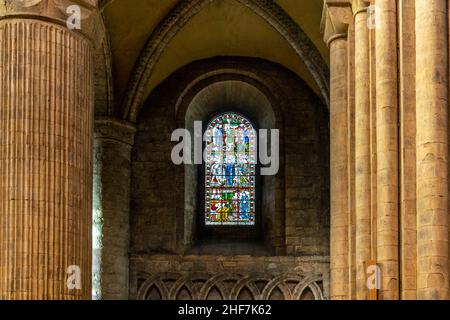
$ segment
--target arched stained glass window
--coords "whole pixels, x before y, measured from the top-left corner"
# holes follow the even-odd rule
[[[205,161],[205,225],[255,225],[255,200],[256,186],[255,182],[256,162],[256,132],[250,121],[241,115],[234,113],[225,113],[213,119],[208,126],[205,135],[206,146]]]

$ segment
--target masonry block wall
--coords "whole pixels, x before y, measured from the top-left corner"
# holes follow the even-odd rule
[[[246,261],[251,262],[258,256],[281,256],[306,257],[326,262],[329,253],[328,164],[328,134],[327,111],[320,100],[303,82],[286,70],[269,62],[255,59],[217,58],[193,63],[176,73],[157,88],[149,98],[138,119],[137,128],[132,154],[130,217],[131,227],[131,260],[145,262],[146,268],[141,268],[142,264],[131,262],[130,267],[131,276],[130,291],[136,294],[143,279],[161,270],[151,269],[153,256],[166,254],[168,260],[181,259],[184,255],[196,256],[194,264],[182,272],[194,272],[208,269],[208,262],[202,258],[202,252],[212,254],[198,244],[195,223],[193,229],[185,228],[191,223],[185,220],[194,218],[185,215],[185,208],[198,205],[194,210],[195,214],[203,214],[195,198],[201,196],[195,188],[185,189],[185,166],[175,166],[170,158],[173,145],[170,141],[172,131],[181,125],[178,120],[177,105],[181,94],[200,77],[207,78],[209,74],[214,75],[226,69],[224,81],[231,81],[239,73],[251,74],[256,79],[263,79],[264,85],[271,100],[277,103],[277,123],[282,123],[281,137],[283,148],[279,173],[271,187],[266,189],[262,197],[268,196],[275,201],[274,210],[278,212],[275,219],[264,224],[263,233],[272,234],[255,247],[242,243],[234,243],[226,250],[219,249],[211,255],[235,257],[238,262],[241,255],[249,256]],[[310,262],[288,259],[292,272]],[[323,268],[310,271],[328,277]],[[275,262],[272,273],[283,272]],[[168,269],[176,271],[180,268],[169,262]],[[232,270],[238,272],[240,263]],[[239,86],[232,91],[239,94]],[[209,84],[200,88],[207,90]],[[186,236],[185,231],[194,233]],[[199,91],[194,91],[193,96],[197,95]],[[247,110],[250,114],[255,110]]]

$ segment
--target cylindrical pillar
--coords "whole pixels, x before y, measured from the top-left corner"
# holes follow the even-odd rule
[[[324,39],[330,49],[330,167],[331,171],[330,176],[331,184],[330,188],[331,196],[330,221],[330,299],[349,299],[351,291],[350,284],[350,263],[351,257],[349,253],[350,216],[349,212],[351,208],[349,190],[349,152],[351,152],[349,142],[349,92],[350,88],[349,83],[348,43],[347,39],[348,27],[351,22],[352,16],[351,7],[326,2],[324,18],[322,22],[322,30],[324,34]]]
[[[400,176],[399,180],[400,184],[400,244],[401,248],[400,253],[401,299],[408,300],[413,300],[417,298],[416,279],[417,249],[416,241],[417,237],[416,192],[416,119],[415,82],[410,80],[415,78],[416,67],[415,62],[415,2],[408,0],[399,0],[399,12],[399,77],[400,137]]]
[[[376,262],[377,252],[376,238],[377,194],[377,152],[376,119],[376,53],[375,55],[376,47],[376,23],[375,0],[371,0],[370,3],[371,6],[369,10],[370,29],[369,34],[369,48],[370,52],[369,56],[370,64],[370,132],[371,176],[371,196],[370,194],[371,202],[370,222],[371,234],[371,260]],[[374,298],[373,294],[370,298]]]
[[[331,83],[330,118],[330,131],[331,135],[330,140],[331,174],[330,178],[331,182],[331,279],[331,299],[344,299],[348,298],[348,287],[349,283],[348,270],[348,222],[347,149],[348,134],[347,123],[347,45],[346,38],[336,38],[330,43]]]
[[[416,50],[417,54],[416,81],[417,161],[417,227],[418,231],[417,244],[417,299],[449,299],[448,232],[448,103],[448,22],[447,9],[448,5],[446,0],[416,0]]]
[[[377,260],[381,267],[381,288],[379,294],[379,299],[399,299],[399,265],[398,208],[399,204],[398,197],[399,192],[398,173],[399,154],[398,149],[398,85],[397,76],[398,72],[397,53],[397,2],[390,0],[376,0],[376,7],[376,75],[376,110],[377,126],[376,130],[377,138]]]
[[[38,1],[38,13],[27,15],[34,10],[31,4],[27,4],[23,14],[15,16],[16,3],[0,9],[0,217],[0,299],[91,299],[91,217],[92,171],[91,166],[93,118],[93,55],[90,41],[78,32],[69,30],[62,21],[47,17],[41,20],[37,16],[45,11]]]
[[[369,46],[369,30],[367,25],[368,17],[366,4],[360,1],[353,6],[355,17],[355,190],[356,194],[355,198],[356,216],[356,299],[367,299],[368,295],[368,291],[366,283],[366,275],[365,264],[371,257],[371,226],[370,221],[371,199],[370,195],[371,179],[370,152],[370,73]]]
[[[347,157],[348,161],[348,193],[349,197],[348,204],[348,239],[349,281],[349,299],[356,299],[356,253],[355,249],[356,245],[356,235],[355,226],[356,222],[355,207],[355,25],[353,21],[348,28],[348,38],[347,42],[348,48],[348,106],[347,115],[348,137],[348,153]]]
[[[93,287],[94,299],[114,300],[118,299],[123,300],[128,299],[129,287],[129,252],[130,232],[129,217],[131,155],[131,151],[134,140],[135,128],[132,124],[112,118],[95,120],[94,159],[94,183],[93,206],[94,223],[93,256]]]

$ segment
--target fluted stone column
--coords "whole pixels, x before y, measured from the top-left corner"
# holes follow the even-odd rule
[[[377,128],[377,260],[381,267],[381,287],[379,295],[379,299],[399,299],[399,266],[398,207],[399,203],[398,196],[399,187],[398,178],[399,174],[398,129],[398,116],[397,41],[397,2],[390,0],[376,0],[377,15],[376,28],[376,94]]]
[[[371,257],[371,225],[370,221],[371,199],[370,133],[370,71],[369,48],[369,29],[367,23],[368,19],[367,8],[368,3],[365,1],[353,1],[353,10],[355,22],[355,186],[356,194],[355,198],[356,216],[356,299],[367,299],[366,273],[365,264]]]
[[[331,285],[330,294],[332,299],[349,299],[349,258],[348,247],[349,219],[348,212],[349,206],[348,183],[348,127],[347,123],[348,93],[347,30],[352,16],[350,7],[335,7],[331,1],[325,8],[326,11],[322,25],[325,39],[330,49],[331,96],[330,103],[330,137],[331,177],[331,227],[330,248],[331,264],[330,269]]]
[[[70,31],[66,26],[66,7],[73,3],[62,1],[2,1],[0,3],[0,299],[91,299],[91,228],[93,93],[93,57],[91,40],[84,31]],[[76,1],[83,11],[82,27],[86,17],[95,9],[95,1]]]
[[[129,123],[112,118],[95,120],[94,161],[94,204],[93,208],[94,220],[94,242],[93,267],[94,279],[93,286],[94,298],[107,300],[120,299],[128,299],[129,275],[129,253],[130,231],[129,217],[131,154],[132,146],[134,142],[135,126]]]
[[[446,0],[416,0],[416,80],[417,162],[417,255],[417,299],[449,299],[448,230],[448,94],[448,19],[447,10],[448,5]]]

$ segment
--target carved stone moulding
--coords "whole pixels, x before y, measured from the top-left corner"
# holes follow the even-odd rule
[[[68,28],[68,21],[73,21],[74,13],[80,22],[80,28],[73,28],[72,31],[79,33],[83,35],[95,43],[99,43],[102,36],[101,31],[104,30],[100,27],[102,22],[100,14],[97,8],[97,0],[0,0],[0,20],[12,19],[16,18],[41,20],[57,24]]]
[[[322,15],[321,30],[324,36],[324,41],[327,43],[328,47],[333,40],[338,38],[347,37],[348,25],[352,22],[353,18],[352,3],[350,0],[325,0],[324,5],[323,13]]]

